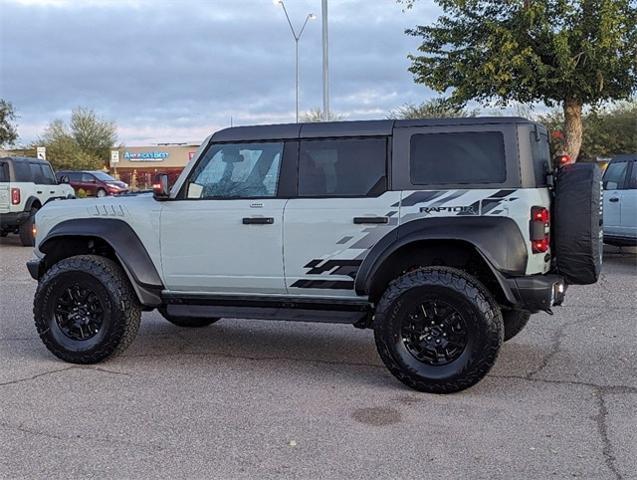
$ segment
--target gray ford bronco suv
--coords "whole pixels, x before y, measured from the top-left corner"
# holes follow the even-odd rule
[[[465,118],[459,119],[398,121],[390,120],[236,127],[219,131],[208,137],[170,190],[165,175],[159,175],[154,194],[54,202],[37,212],[36,258],[28,262],[29,272],[39,282],[34,303],[35,324],[42,341],[55,356],[72,363],[96,363],[124,350],[136,336],[142,311],[158,310],[169,322],[185,327],[204,327],[221,319],[240,318],[346,323],[373,329],[378,353],[391,373],[408,386],[425,392],[448,393],[468,388],[482,379],[494,364],[502,343],[520,332],[532,314],[561,304],[568,285],[596,283],[601,267],[600,174],[595,165],[576,164],[553,170],[545,128],[522,118]]]

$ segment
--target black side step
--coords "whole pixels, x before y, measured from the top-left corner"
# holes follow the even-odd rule
[[[243,318],[290,321],[351,324],[360,322],[366,319],[372,310],[369,302],[362,300],[330,299],[303,299],[296,297],[273,297],[191,294],[184,294],[164,292],[162,296],[167,305],[166,309],[169,315],[207,318],[213,317],[228,318]]]

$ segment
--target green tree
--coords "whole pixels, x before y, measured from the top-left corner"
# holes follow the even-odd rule
[[[514,101],[525,103],[543,102],[549,106],[559,105],[563,110],[565,147],[571,158],[577,158],[582,142],[582,110],[585,105],[597,105],[604,101],[625,99],[637,90],[637,3],[633,0],[435,0],[444,11],[434,24],[407,30],[408,34],[422,38],[419,54],[410,56],[412,63],[410,69],[416,81],[441,92],[452,89],[451,100],[461,104],[471,99],[487,103],[495,101],[501,105]],[[417,0],[402,0],[408,8]]]
[[[115,124],[99,119],[93,111],[89,109],[78,107],[72,113],[69,126],[63,120],[57,119],[52,121],[47,128],[38,143],[47,147],[47,158],[56,169],[100,169],[108,163],[110,149],[115,145],[117,139]]]
[[[393,119],[416,119],[439,118],[472,117],[477,115],[477,110],[467,110],[461,105],[455,104],[448,99],[443,97],[438,97],[425,101],[419,105],[411,104],[405,104],[389,112],[388,118]]]
[[[17,131],[17,127],[15,123],[16,116],[13,104],[0,98],[0,147],[9,146],[14,144],[18,137]]]
[[[323,112],[320,108],[316,108],[308,111],[303,114],[301,118],[301,122],[307,122],[312,123],[328,121],[336,121],[343,120],[343,116],[330,111],[327,121],[323,117]]]

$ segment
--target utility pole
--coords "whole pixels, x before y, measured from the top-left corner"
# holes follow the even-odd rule
[[[329,85],[328,47],[328,7],[327,0],[322,0],[322,38],[323,60],[323,113],[324,121],[328,121],[330,117]]]

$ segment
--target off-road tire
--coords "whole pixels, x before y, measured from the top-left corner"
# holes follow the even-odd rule
[[[22,246],[34,246],[35,242],[35,237],[33,234],[33,226],[35,219],[35,215],[39,209],[34,207],[30,211],[30,213],[26,221],[19,226],[19,235]]]
[[[217,322],[220,318],[208,318],[192,317],[172,316],[167,313],[165,307],[162,306],[157,309],[163,317],[168,321],[173,324],[177,326],[189,328],[200,328],[205,327]]]
[[[93,255],[81,255],[64,259],[52,266],[40,280],[34,299],[34,315],[35,325],[39,335],[48,350],[61,359],[71,363],[84,364],[96,363],[122,352],[130,345],[138,332],[141,315],[141,307],[131,285],[122,268],[110,259]],[[55,318],[53,311],[63,288],[80,283],[84,287],[92,289],[103,306],[103,322],[95,336],[83,341],[74,340],[65,335]]]
[[[504,326],[504,340],[505,342],[513,338],[523,330],[527,324],[531,316],[530,312],[513,310],[502,311]]]
[[[487,374],[496,361],[503,339],[503,323],[500,308],[487,290],[477,279],[458,269],[445,267],[428,267],[412,271],[392,281],[378,303],[374,318],[374,335],[379,355],[391,373],[407,386],[420,391],[432,393],[450,393],[460,391],[475,385]],[[444,366],[431,365],[419,360],[408,351],[401,333],[402,323],[408,311],[424,299],[431,301],[443,301],[457,309],[467,326],[467,343],[459,357]]]

